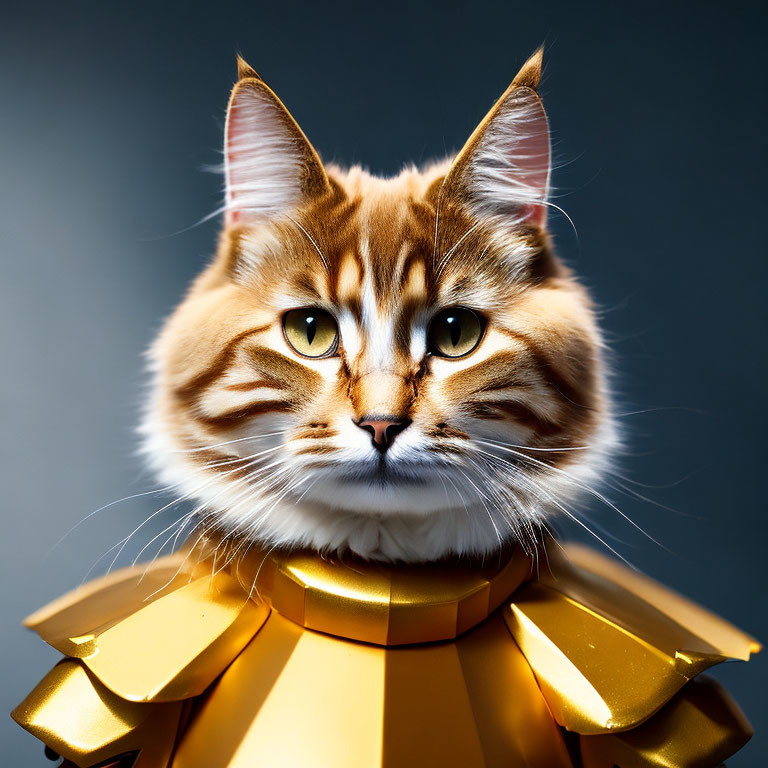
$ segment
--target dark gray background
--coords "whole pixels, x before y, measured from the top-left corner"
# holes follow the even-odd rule
[[[611,497],[666,548],[640,536],[613,511],[591,511],[627,559],[767,640],[766,581],[764,350],[765,95],[764,18],[755,7],[738,2],[696,4],[532,2],[309,4],[275,3],[68,3],[2,4],[0,23],[0,300],[3,536],[0,545],[3,653],[0,716],[3,767],[45,765],[39,745],[2,714],[26,694],[56,657],[17,625],[25,614],[82,579],[97,558],[161,504],[151,496],[120,503],[88,520],[51,552],[57,540],[89,512],[110,501],[155,487],[136,459],[133,427],[143,391],[142,351],[213,247],[216,221],[182,232],[218,205],[222,180],[200,169],[216,161],[235,51],[241,51],[282,97],[324,157],[392,174],[405,162],[426,160],[458,147],[538,43],[548,43],[543,93],[555,134],[557,201],[575,221],[578,239],[560,216],[554,222],[561,252],[584,278],[605,313],[604,323],[614,355],[620,406],[621,417],[631,444],[623,472],[638,482],[664,487],[637,489],[664,507],[618,493]],[[717,672],[741,702],[759,733],[731,766],[768,765],[767,659],[759,657],[749,665],[728,665]],[[135,536],[139,546],[151,539],[150,526]]]

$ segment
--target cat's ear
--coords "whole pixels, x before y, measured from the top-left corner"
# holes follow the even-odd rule
[[[443,193],[452,195],[466,205],[479,218],[493,217],[502,222],[514,225],[526,223],[541,227],[545,225],[550,172],[550,144],[547,117],[537,92],[542,66],[543,48],[539,48],[527,61],[508,88],[475,130],[456,158],[443,184]]]
[[[245,59],[238,53],[236,57],[236,62],[238,81],[251,78],[258,80],[263,80],[253,67],[251,67]]]
[[[284,105],[254,70],[238,55],[237,63],[238,81],[232,92],[228,106],[225,132],[226,218],[228,224],[251,224],[295,210],[313,196],[320,195],[329,190],[329,182],[318,155]]]

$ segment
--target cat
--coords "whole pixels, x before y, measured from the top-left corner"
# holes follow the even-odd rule
[[[381,180],[360,169],[326,167],[277,97],[243,60],[228,109],[225,146],[226,200],[219,251],[168,321],[150,353],[155,378],[143,426],[147,450],[160,476],[196,505],[168,528],[172,540],[190,536],[177,552],[97,579],[35,612],[25,623],[64,656],[11,714],[67,766],[158,766],[228,768],[278,763],[298,767],[509,766],[719,765],[750,739],[752,728],[728,693],[701,672],[727,659],[748,659],[761,648],[755,639],[648,578],[577,545],[548,546],[549,528],[558,517],[576,517],[571,506],[606,471],[617,444],[601,336],[587,292],[555,255],[547,227],[550,157],[547,118],[537,93],[542,51],[531,57],[455,159]]]
[[[515,540],[531,552],[557,517],[573,517],[572,504],[602,476],[617,445],[602,338],[589,294],[555,254],[547,225],[551,156],[547,116],[537,92],[543,62],[541,49],[530,58],[455,158],[421,168],[409,167],[393,178],[377,178],[358,166],[345,170],[324,163],[280,100],[248,63],[238,58],[238,81],[229,100],[225,133],[226,202],[218,252],[164,326],[150,353],[153,384],[142,428],[146,452],[161,479],[195,502],[195,526],[249,544],[354,554],[372,560],[416,562],[456,555],[487,555]]]

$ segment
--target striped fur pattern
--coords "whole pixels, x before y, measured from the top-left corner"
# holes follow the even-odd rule
[[[599,334],[587,292],[555,256],[543,222],[550,166],[545,118],[535,90],[542,58],[535,54],[456,159],[382,180],[360,169],[325,168],[286,111],[256,73],[241,62],[240,79],[230,103],[227,152],[230,164],[228,211],[217,254],[165,326],[151,353],[155,383],[144,426],[148,451],[161,477],[198,502],[200,529],[217,528],[245,543],[353,552],[367,558],[414,561],[431,560],[450,554],[491,553],[512,539],[533,548],[553,516],[567,514],[584,486],[598,480],[614,442]],[[287,343],[281,324],[285,311],[305,307],[324,308],[339,324],[338,349],[326,358],[304,358]],[[431,353],[428,342],[429,323],[441,309],[458,306],[473,309],[486,323],[481,343],[464,358],[443,358]],[[411,421],[383,455],[358,421],[381,413]]]

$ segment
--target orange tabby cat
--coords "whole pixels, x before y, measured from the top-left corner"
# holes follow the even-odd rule
[[[281,102],[251,67],[239,60],[239,80],[230,98],[226,128],[226,215],[218,253],[170,319],[153,348],[154,392],[144,425],[147,448],[162,478],[198,503],[195,513],[199,529],[217,528],[244,542],[344,551],[375,559],[430,560],[452,553],[489,553],[512,538],[531,549],[553,515],[568,515],[575,496],[598,477],[615,442],[598,331],[588,294],[554,253],[546,228],[550,164],[547,117],[536,90],[541,73],[541,50],[530,59],[454,159],[383,180],[358,167],[346,171],[325,165]]]

